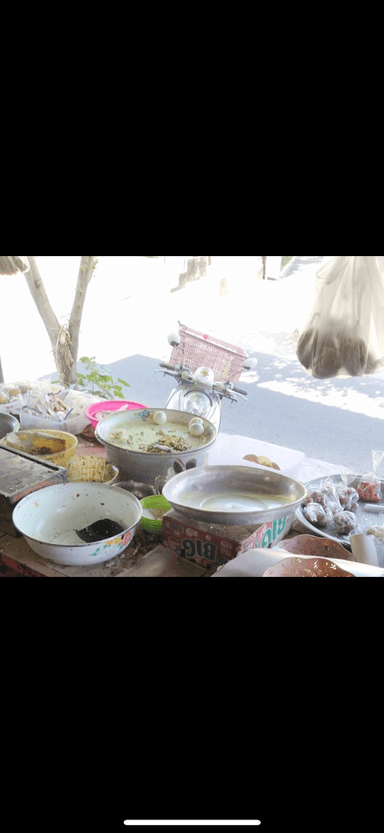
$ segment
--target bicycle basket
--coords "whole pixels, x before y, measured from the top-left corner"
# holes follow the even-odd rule
[[[234,383],[238,381],[243,370],[243,364],[248,355],[242,348],[233,345],[194,330],[184,325],[179,327],[180,344],[173,349],[170,360],[171,364],[181,363],[194,371],[201,366],[207,366],[213,370],[216,381],[230,381]]]

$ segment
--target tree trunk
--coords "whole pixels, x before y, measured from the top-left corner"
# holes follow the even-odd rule
[[[87,288],[97,263],[97,258],[93,256],[82,256],[77,281],[74,300],[68,324],[60,325],[51,306],[34,257],[29,256],[30,270],[24,273],[28,286],[47,331],[51,344],[55,362],[61,384],[68,386],[78,381],[76,372],[80,325]]]
[[[71,383],[77,381],[76,368],[79,343],[80,326],[87,289],[97,264],[97,258],[94,256],[81,257],[74,300],[69,321],[68,329],[71,345],[71,351],[73,358],[73,364],[71,372]]]

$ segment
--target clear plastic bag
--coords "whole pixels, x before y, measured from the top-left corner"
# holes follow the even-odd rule
[[[384,266],[379,256],[336,256],[326,263],[318,270],[315,288],[315,300],[311,313],[301,334],[297,346],[297,357],[300,362],[313,377],[323,379],[339,376],[362,376],[381,370],[384,366]]]
[[[372,450],[372,471],[362,476],[357,487],[357,491],[360,498],[365,501],[379,501],[383,498],[380,478],[377,474],[377,469],[384,457],[384,451],[378,450]]]
[[[351,475],[346,474],[341,477],[341,482],[336,485],[330,477],[325,477],[317,488],[309,492],[302,505],[304,517],[315,526],[327,528],[330,534],[335,535],[349,534],[352,530],[356,530],[357,524],[355,513],[358,505],[359,496],[357,490],[350,486]]]

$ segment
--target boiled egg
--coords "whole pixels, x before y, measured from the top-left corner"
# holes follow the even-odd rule
[[[196,422],[192,420],[189,424],[189,433],[193,436],[198,437],[196,436],[201,436],[204,432],[204,426],[201,420],[198,423],[196,420]]]
[[[167,421],[167,417],[165,413],[161,411],[159,411],[154,413],[153,418],[153,422],[158,425],[162,425]]]

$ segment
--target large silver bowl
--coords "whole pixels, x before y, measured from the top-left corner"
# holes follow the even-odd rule
[[[95,430],[96,439],[105,446],[108,460],[119,468],[125,479],[131,479],[145,483],[153,484],[157,475],[166,475],[176,459],[180,459],[185,463],[192,459],[196,459],[196,465],[200,467],[206,460],[208,451],[216,441],[217,431],[214,425],[206,419],[202,419],[206,435],[203,444],[199,447],[188,451],[156,452],[150,452],[132,451],[118,446],[107,439],[112,428],[120,427],[127,428],[133,420],[144,419],[150,419],[151,415],[159,411],[164,412],[170,421],[187,426],[194,415],[189,413],[163,408],[148,408],[146,409],[136,409],[106,417],[99,422]],[[167,423],[163,427],[166,431]]]
[[[17,418],[10,414],[0,413],[0,442],[9,433],[15,432],[19,430],[20,424]]]
[[[229,466],[205,466],[180,473],[168,481],[163,488],[162,493],[175,510],[192,519],[221,524],[260,524],[293,514],[306,495],[306,489],[304,485],[274,470],[269,471],[249,467],[227,465]]]

